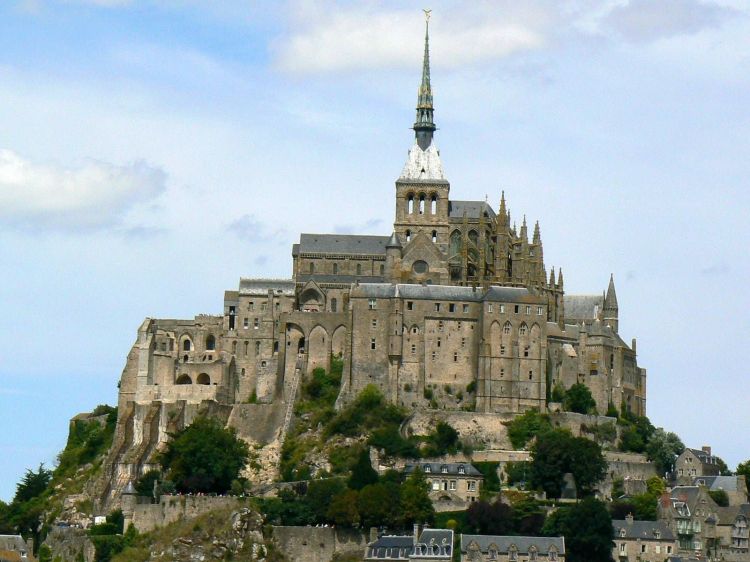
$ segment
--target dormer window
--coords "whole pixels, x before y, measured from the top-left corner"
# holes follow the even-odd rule
[[[465,474],[465,467],[462,465],[458,467],[458,473],[461,474]]]
[[[444,466],[441,466],[441,473],[448,473],[448,467],[446,465],[442,465]]]
[[[424,465],[424,472],[427,473],[431,473],[431,466],[429,465]]]

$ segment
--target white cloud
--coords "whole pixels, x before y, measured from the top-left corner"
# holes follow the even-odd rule
[[[371,68],[413,67],[421,61],[423,35],[418,31],[422,26],[417,9],[389,10],[370,5],[337,5],[305,3],[296,7],[292,34],[278,39],[272,48],[278,66],[285,71],[296,73],[332,72]],[[507,13],[502,7],[483,5],[477,8],[458,7],[435,12],[430,22],[431,30],[441,40],[430,47],[442,67],[455,67],[504,57],[516,52],[541,48],[545,42],[545,31],[558,12],[548,2],[536,2],[537,5],[524,10],[513,9],[509,4]]]
[[[164,172],[141,161],[123,166],[119,166],[99,161],[89,161],[75,168],[29,161],[11,150],[0,149],[0,224],[23,228],[62,230],[99,229],[118,225],[126,212],[135,204],[152,200],[164,191],[166,176]]]
[[[629,0],[626,4],[615,7],[603,20],[604,27],[613,30],[626,40],[637,42],[648,41],[683,35],[689,35],[720,26],[726,19],[739,14],[737,10],[710,2],[695,0]]]

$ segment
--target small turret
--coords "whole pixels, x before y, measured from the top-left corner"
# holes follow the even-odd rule
[[[394,231],[386,246],[386,256],[385,271],[386,279],[392,282],[397,280],[398,275],[396,273],[399,266],[402,255],[402,245],[400,240],[398,234]]]
[[[603,313],[604,324],[610,326],[614,332],[618,333],[619,323],[619,311],[613,276],[611,273],[608,287],[604,298]]]
[[[549,282],[549,287],[552,289],[556,288],[555,287],[555,271],[554,266],[553,266],[550,273]]]

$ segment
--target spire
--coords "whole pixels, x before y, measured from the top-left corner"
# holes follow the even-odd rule
[[[402,248],[402,245],[399,238],[397,233],[394,230],[386,246],[386,248]]]
[[[618,305],[614,282],[613,279],[613,275],[611,274],[609,283],[604,301],[604,306],[605,310],[618,311]]]
[[[508,222],[508,218],[505,198],[504,195],[504,189],[501,194],[500,206],[499,208],[497,222],[498,227],[502,226],[503,227],[507,227]]]
[[[558,285],[559,289],[563,290],[563,273],[562,268],[559,269],[558,278]]]
[[[539,244],[541,243],[540,230],[539,223],[540,222],[536,221],[533,236],[533,243],[535,244]]]
[[[549,286],[552,288],[556,287],[555,286],[555,272],[554,265],[551,270],[550,276],[549,279]]]
[[[416,110],[416,120],[413,127],[418,145],[423,150],[425,150],[431,145],[433,134],[436,129],[433,119],[434,108],[433,107],[433,99],[430,81],[429,44],[429,22],[431,10],[424,10],[426,22],[425,41],[422,75],[422,79],[418,95],[418,102]]]

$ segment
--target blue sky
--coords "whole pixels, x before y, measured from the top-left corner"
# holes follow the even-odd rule
[[[100,403],[115,403],[117,381],[140,322],[147,316],[181,318],[221,311],[223,291],[236,287],[240,276],[290,276],[291,245],[300,231],[390,234],[395,182],[410,146],[422,47],[422,4],[403,2],[128,0],[5,0],[0,6],[0,301],[0,498],[8,500],[25,468],[52,462],[66,439],[67,419]],[[563,267],[568,293],[600,292],[614,272],[620,302],[621,336],[638,338],[639,363],[648,368],[648,413],[654,423],[677,432],[690,447],[708,444],[733,467],[750,456],[747,368],[743,359],[748,331],[750,126],[750,10],[744,0],[538,0],[459,3],[432,1],[431,41],[438,144],[454,199],[488,199],[496,206],[503,188],[514,217],[540,221],[547,266]]]

